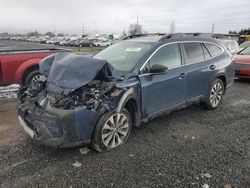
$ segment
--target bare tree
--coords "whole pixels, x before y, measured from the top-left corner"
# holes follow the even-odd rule
[[[142,26],[142,25],[136,23],[134,24],[130,24],[129,28],[128,29],[128,34],[131,35],[142,34],[143,31]]]
[[[126,36],[127,35],[125,27],[122,34],[124,36]]]
[[[50,37],[55,37],[55,34],[52,32],[48,32],[44,35],[46,35]]]

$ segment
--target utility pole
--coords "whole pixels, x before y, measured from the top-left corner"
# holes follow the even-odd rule
[[[213,34],[215,26],[213,23],[212,28],[211,34],[212,33]]]
[[[173,21],[170,25],[170,33],[175,33],[175,22]]]
[[[82,35],[84,35],[84,22],[82,22]]]
[[[138,22],[139,19],[139,14],[137,10],[137,19],[136,23],[137,27],[138,25],[139,20]]]
[[[56,35],[56,27],[54,23],[54,35]]]

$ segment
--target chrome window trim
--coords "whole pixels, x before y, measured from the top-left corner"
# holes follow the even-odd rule
[[[213,42],[199,41],[178,41],[174,42],[166,43],[158,47],[147,59],[143,64],[139,70],[140,73],[141,71],[147,63],[157,51],[161,49],[161,48],[171,44],[175,44],[178,43],[176,44],[189,43],[197,43],[195,42],[199,43],[204,44],[206,48],[207,48],[205,44],[208,43],[208,44],[212,44],[220,48],[221,49],[221,53],[218,55],[213,57],[213,55],[211,58],[204,60],[205,61],[213,59],[219,56],[225,52],[224,48],[223,48],[217,44]],[[180,66],[173,67],[169,69],[167,70],[169,70],[180,67],[188,65],[190,65],[198,63],[203,62],[203,61],[200,61],[188,64],[187,64],[184,62],[186,61],[181,58],[182,60],[182,65]],[[143,74],[139,74],[139,76],[144,75],[149,75],[153,73],[145,73]],[[182,58],[183,53],[182,55],[181,53],[181,50],[180,48],[180,54]],[[209,49],[207,49],[209,52],[210,53]]]

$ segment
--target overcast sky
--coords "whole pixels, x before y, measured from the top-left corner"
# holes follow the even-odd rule
[[[139,24],[143,25],[143,29],[149,32],[159,32],[164,33],[170,31],[170,25],[174,20],[176,32],[211,32],[212,25],[215,24],[214,33],[226,33],[230,30],[239,30],[242,28],[250,27],[250,0],[208,0],[206,1],[198,0],[119,0],[0,0],[0,32],[14,32],[25,33],[29,31],[36,30],[43,33],[49,31],[53,32],[55,27],[56,33],[74,33],[78,34],[82,33],[82,23],[84,23],[85,33],[92,33],[96,32],[101,33],[121,33],[125,28],[127,29],[130,23],[136,23],[137,11],[139,15]]]

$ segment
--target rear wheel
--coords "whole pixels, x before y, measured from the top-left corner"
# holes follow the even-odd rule
[[[224,84],[221,79],[216,79],[210,87],[209,92],[207,96],[206,102],[205,103],[207,108],[210,109],[216,109],[220,104],[222,100],[223,96],[225,92],[225,88]]]
[[[104,114],[100,119],[95,129],[92,140],[92,146],[96,151],[101,152],[111,150],[116,148],[123,144],[127,139],[128,138],[131,131],[132,126],[132,122],[131,117],[129,113],[126,109],[124,109],[119,113],[115,112],[111,113],[111,112]]]
[[[26,86],[30,84],[35,82],[40,79],[41,75],[42,74],[40,74],[38,69],[34,69],[32,70],[27,72],[24,79],[22,83],[23,86]]]

